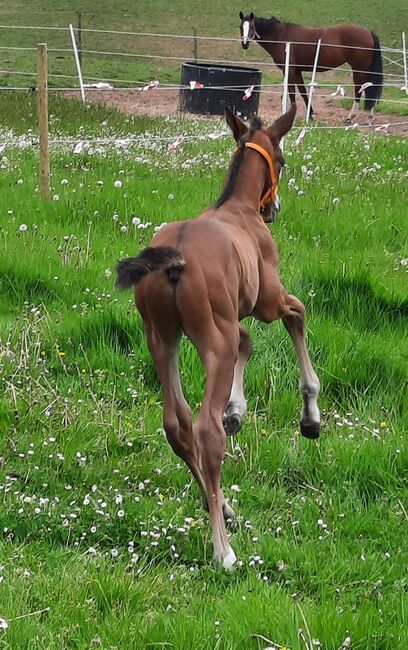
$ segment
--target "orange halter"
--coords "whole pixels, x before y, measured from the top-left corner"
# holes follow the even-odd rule
[[[273,200],[276,196],[278,188],[278,185],[275,172],[270,154],[262,147],[256,143],[250,142],[245,142],[245,147],[253,149],[260,153],[266,161],[268,165],[270,174],[271,184],[269,188],[264,194],[260,200],[261,207],[263,207],[269,202]]]

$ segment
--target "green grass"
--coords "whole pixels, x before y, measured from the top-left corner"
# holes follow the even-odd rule
[[[0,632],[1,648],[170,648],[265,649],[268,639],[292,649],[306,650],[298,629],[328,650],[337,650],[348,635],[354,650],[400,650],[408,646],[406,574],[407,536],[407,329],[406,140],[358,134],[309,132],[299,149],[294,148],[295,133],[286,142],[287,169],[281,180],[282,215],[272,229],[281,253],[281,275],[286,287],[306,303],[309,320],[309,346],[322,384],[323,434],[317,444],[298,437],[298,371],[292,346],[280,322],[268,327],[246,319],[255,350],[246,372],[247,419],[223,467],[223,486],[239,515],[231,530],[231,542],[242,564],[230,575],[213,569],[208,517],[202,510],[198,490],[163,438],[161,394],[131,294],[116,294],[113,284],[116,259],[135,253],[148,243],[156,224],[193,216],[217,198],[234,145],[232,138],[188,143],[169,154],[166,143],[146,146],[140,143],[120,152],[105,144],[95,152],[73,156],[71,146],[54,146],[51,163],[54,201],[44,202],[38,197],[36,149],[9,148],[2,154],[0,184],[0,385],[0,501],[0,615],[10,626]],[[126,118],[113,111],[59,100],[50,104],[52,137],[125,134],[202,135],[225,128],[222,120]],[[35,107],[10,95],[0,114],[2,129],[24,138],[35,123]],[[194,351],[186,341],[182,347],[182,376],[186,395],[195,413],[202,397],[203,375]],[[141,230],[131,225],[134,215],[153,225]]]

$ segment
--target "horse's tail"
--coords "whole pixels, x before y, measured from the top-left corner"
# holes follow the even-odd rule
[[[368,87],[365,92],[365,102],[364,109],[367,110],[374,108],[381,96],[383,85],[383,68],[381,48],[380,42],[378,37],[375,33],[371,32],[373,40],[373,47],[374,49],[372,61],[368,75],[368,82],[370,82],[374,85]]]
[[[157,270],[166,270],[169,281],[175,284],[179,279],[185,263],[179,251],[171,247],[148,247],[141,252],[139,256],[120,260],[117,265],[117,269],[116,287],[119,289],[126,289],[137,284],[140,280],[151,272]]]

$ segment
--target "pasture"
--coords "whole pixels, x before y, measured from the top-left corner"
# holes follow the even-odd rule
[[[90,151],[73,156],[73,144],[54,145],[52,160],[53,201],[43,203],[37,193],[37,153],[25,145],[35,124],[35,105],[30,103],[23,122],[18,98],[10,97],[6,106],[8,138],[20,138],[20,146],[3,151],[1,177],[0,346],[1,403],[0,617],[4,620],[0,643],[3,648],[254,648],[277,647],[338,649],[348,635],[353,649],[406,647],[407,424],[406,379],[407,343],[406,140],[351,132],[312,132],[295,148],[296,131],[287,139],[286,169],[281,182],[282,213],[272,229],[281,252],[281,273],[285,285],[305,302],[309,318],[309,346],[322,383],[323,432],[318,444],[298,437],[297,364],[293,348],[281,323],[269,327],[247,320],[255,351],[245,374],[249,412],[242,432],[229,448],[223,471],[223,486],[239,515],[230,533],[241,564],[230,575],[212,568],[209,526],[195,483],[164,440],[161,425],[161,396],[131,294],[117,294],[113,287],[115,260],[141,250],[161,223],[192,216],[217,198],[234,144],[231,136],[210,141],[206,136],[226,130],[222,119],[127,118],[100,108],[83,108],[59,99],[50,106],[53,139],[141,135],[140,142],[128,146],[96,145]],[[182,373],[186,395],[195,411],[202,396],[202,372],[188,343],[183,344]],[[175,135],[202,136],[204,140],[186,141],[171,153],[167,145]]]
[[[321,382],[322,437],[317,442],[299,436],[298,366],[292,344],[281,322],[265,326],[250,318],[245,321],[253,343],[253,354],[246,371],[247,414],[241,433],[229,444],[222,474],[223,490],[239,516],[228,528],[240,564],[230,573],[213,568],[210,527],[196,483],[166,442],[162,427],[162,398],[131,292],[120,294],[114,289],[116,261],[141,251],[162,223],[192,217],[218,198],[235,144],[222,118],[128,116],[106,108],[50,97],[52,201],[41,201],[38,189],[37,110],[34,96],[3,91],[0,96],[0,142],[9,143],[0,156],[0,648],[47,650],[152,648],[238,650],[402,650],[408,646],[407,543],[408,507],[407,290],[408,256],[407,217],[408,139],[359,131],[312,129],[298,146],[299,125],[288,136],[285,147],[286,166],[279,185],[282,210],[271,230],[280,250],[282,283],[305,303],[308,316],[308,345]],[[240,7],[228,0],[222,13],[217,2],[206,3],[206,17],[197,2],[156,3],[87,2],[82,12],[94,27],[184,33],[190,23],[207,35],[236,31]],[[374,29],[385,44],[399,47],[403,8],[400,2],[366,4],[359,0],[339,11],[335,3],[316,1],[313,10],[314,25],[353,19]],[[154,65],[86,58],[87,74],[148,80],[156,76]],[[196,414],[203,392],[203,372],[193,348],[184,340],[181,357],[183,389]],[[72,18],[63,2],[40,1],[30,17],[30,24],[66,25]],[[307,2],[293,7],[257,2],[257,13],[312,23]],[[2,23],[25,24],[27,4],[18,1],[0,7]],[[11,51],[3,65],[11,70],[34,68],[32,53]],[[34,45],[44,37],[33,29],[32,36],[4,33],[4,45]],[[49,61],[53,73],[75,74],[71,54]],[[148,44],[123,37],[121,44],[107,36],[103,46],[131,51]],[[178,80],[178,68],[159,68],[162,80]],[[74,154],[76,143],[96,140]],[[50,35],[49,45],[70,47]],[[253,46],[246,63],[260,56]],[[10,84],[17,78],[2,76],[1,83]],[[178,137],[184,138],[176,149],[168,150]],[[89,35],[89,49],[98,43]]]

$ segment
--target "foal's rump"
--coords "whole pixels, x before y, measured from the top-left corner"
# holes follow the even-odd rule
[[[148,247],[141,252],[138,257],[126,258],[119,261],[117,267],[117,274],[116,285],[118,289],[126,289],[139,283],[141,279],[153,271],[162,270],[166,272],[170,282],[176,282],[179,278],[185,263],[179,251],[171,247]]]
[[[117,288],[124,289],[134,286],[136,303],[146,325],[151,328],[164,340],[171,340],[183,331],[196,345],[214,325],[214,318],[221,321],[237,319],[241,274],[236,259],[233,233],[236,229],[213,219],[198,219],[177,225],[169,224],[155,235],[150,246],[142,251],[138,256],[124,259],[117,264]]]

